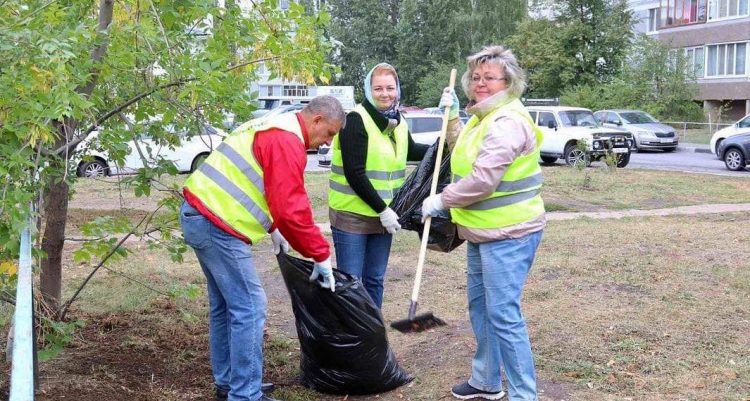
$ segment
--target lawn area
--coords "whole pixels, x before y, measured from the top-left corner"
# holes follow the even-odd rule
[[[750,397],[750,247],[748,212],[705,215],[556,221],[549,222],[524,294],[524,307],[536,359],[542,401],[671,400],[747,401]],[[205,280],[192,253],[187,253],[185,263],[173,263],[165,252],[135,242],[127,244],[134,253],[98,272],[72,309],[72,317],[86,323],[59,357],[41,364],[42,391],[38,400],[204,400],[212,397],[207,338]],[[347,400],[421,401],[450,399],[450,386],[466,378],[475,346],[466,308],[465,253],[464,245],[450,254],[429,252],[420,299],[420,311],[431,310],[449,325],[421,334],[403,334],[389,330],[390,343],[401,365],[417,379],[411,384],[380,396],[351,397]],[[583,172],[562,166],[544,167],[546,181],[543,195],[550,210],[579,211],[658,208],[708,203],[736,203],[750,200],[750,188],[746,179],[627,169],[611,172],[595,167]],[[319,394],[297,385],[299,350],[289,299],[267,239],[253,247],[254,259],[269,299],[265,378],[281,387],[272,395],[284,401],[341,400],[345,398]],[[81,180],[71,205],[72,230],[88,217],[123,212],[136,218],[156,202],[133,199],[128,190],[119,191],[114,178],[105,181]],[[416,233],[401,231],[394,237],[382,313],[387,322],[406,317],[419,243]],[[307,174],[307,184],[317,221],[327,222],[327,174]],[[80,243],[66,244],[64,279],[66,300],[90,271],[93,265],[74,263],[70,254]],[[7,391],[8,379],[6,369],[0,375],[0,392]],[[120,203],[133,209],[117,212]]]
[[[750,201],[750,187],[746,178],[740,178],[688,173],[630,169],[609,170],[600,166],[580,170],[562,165],[542,166],[545,179],[543,195],[548,211],[595,211],[633,209],[653,209],[711,203],[741,203]],[[122,208],[141,210],[154,210],[158,199],[169,193],[155,191],[151,198],[138,198],[133,195],[133,190],[116,177],[97,180],[87,179],[79,180],[74,187],[75,193],[70,204],[73,213],[84,213],[81,209],[95,209],[110,210]],[[306,185],[316,218],[320,221],[328,221],[327,192],[328,172],[311,172],[306,174]],[[179,185],[187,176],[183,175],[176,177],[169,177],[164,180],[165,185]]]

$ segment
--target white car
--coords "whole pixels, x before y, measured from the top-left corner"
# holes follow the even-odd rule
[[[216,128],[205,126],[200,134],[191,135],[186,131],[180,133],[181,141],[180,145],[176,147],[160,144],[156,142],[146,135],[139,135],[137,149],[133,141],[128,141],[128,153],[121,164],[115,162],[98,145],[98,133],[94,132],[87,140],[83,142],[74,159],[77,163],[76,174],[82,177],[99,177],[117,174],[131,174],[144,167],[138,147],[149,165],[163,159],[172,162],[179,172],[192,172],[201,164],[214,148],[215,149],[227,134]]]
[[[750,131],[750,113],[731,126],[722,129],[716,132],[710,139],[710,151],[720,157],[718,150],[722,141],[729,137],[740,134],[749,133]]]
[[[568,165],[583,165],[588,166],[592,160],[598,160],[613,153],[617,158],[617,167],[625,167],[630,161],[630,149],[633,144],[632,134],[623,130],[601,127],[591,110],[577,107],[549,106],[528,106],[527,108],[532,118],[544,133],[544,139],[541,146],[541,160],[545,163],[553,163],[561,157]]]
[[[442,115],[425,112],[406,112],[402,114],[406,120],[410,132],[414,141],[421,144],[430,145],[434,144],[440,136],[440,131],[442,127]],[[318,162],[319,166],[324,167],[330,166],[331,160],[331,148],[327,145],[321,145],[318,150]]]

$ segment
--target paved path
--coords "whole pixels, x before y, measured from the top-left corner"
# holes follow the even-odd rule
[[[640,210],[635,209],[601,212],[553,212],[547,213],[547,220],[570,220],[585,217],[597,219],[617,219],[627,217],[659,216],[678,215],[688,215],[739,212],[750,212],[750,203],[743,203],[739,204],[707,204],[669,208]]]
[[[574,220],[578,218],[607,219],[618,219],[628,217],[661,216],[678,215],[687,215],[710,214],[738,212],[750,212],[750,203],[743,203],[739,204],[707,204],[657,209],[651,209],[643,210],[635,209],[601,212],[550,212],[546,215],[548,221]],[[317,224],[324,233],[331,233],[330,224],[329,222]]]

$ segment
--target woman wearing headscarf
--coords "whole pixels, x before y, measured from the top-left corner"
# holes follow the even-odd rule
[[[423,216],[434,216],[444,209],[450,209],[452,221],[457,224],[459,236],[467,241],[467,289],[469,314],[477,344],[469,380],[452,387],[452,393],[456,398],[465,400],[477,398],[497,400],[505,396],[502,385],[501,370],[506,373],[509,401],[534,401],[538,399],[534,363],[527,329],[520,305],[522,292],[546,223],[544,206],[541,196],[542,174],[538,163],[542,134],[519,99],[525,88],[525,75],[512,52],[501,46],[490,46],[467,58],[468,68],[462,79],[462,86],[470,101],[466,110],[473,115],[463,128],[458,118],[458,101],[451,89],[446,88],[440,102],[441,107],[450,107],[450,131],[459,133],[455,141],[451,158],[452,182],[441,193],[427,198],[422,205]]]
[[[394,194],[404,182],[407,160],[421,160],[429,146],[415,143],[411,137],[405,120],[398,110],[400,97],[400,83],[395,69],[387,63],[380,63],[369,72],[364,83],[365,100],[354,108],[347,116],[345,127],[333,141],[329,195],[329,213],[338,268],[361,279],[368,293],[379,309],[382,305],[384,278],[389,257],[393,234],[401,228],[398,222],[398,216],[389,206]]]

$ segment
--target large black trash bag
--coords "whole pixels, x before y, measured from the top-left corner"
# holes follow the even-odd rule
[[[421,206],[423,201],[429,196],[437,157],[437,141],[427,151],[423,159],[418,166],[406,180],[397,193],[389,206],[399,215],[399,222],[403,229],[418,232],[421,238],[424,227],[422,221]],[[447,213],[432,218],[428,241],[428,248],[436,251],[449,252],[462,244],[463,240],[458,237],[456,224],[452,223],[449,214]],[[437,189],[437,193],[442,192],[443,188],[449,184],[451,179],[450,160],[450,154],[446,150],[442,159]]]
[[[314,263],[283,254],[277,257],[283,277],[291,298],[301,353],[301,384],[320,392],[339,395],[350,394],[354,395],[379,393],[391,390],[411,381],[413,377],[400,368],[388,344],[385,326],[381,314],[358,279],[334,269],[336,284],[335,292],[320,287],[318,283],[309,281]]]

